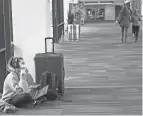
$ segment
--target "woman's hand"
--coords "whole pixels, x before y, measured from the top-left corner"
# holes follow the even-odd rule
[[[117,20],[115,23],[116,23],[116,26],[119,24]]]
[[[39,84],[35,85],[33,85],[29,86],[29,89],[35,90],[40,89],[41,85]]]
[[[118,20],[117,22],[116,20],[116,24],[119,24]]]
[[[18,89],[17,87],[17,92],[19,93],[23,93],[23,89],[19,87]]]
[[[22,69],[20,73],[21,76],[25,76],[27,73],[25,69]]]
[[[38,88],[38,91],[41,87],[41,85],[39,83],[36,87],[37,90]]]
[[[25,72],[28,73],[29,72],[27,68],[25,68]]]

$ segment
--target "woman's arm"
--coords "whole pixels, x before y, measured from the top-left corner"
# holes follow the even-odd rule
[[[129,18],[130,22],[134,22],[132,21],[134,20],[132,14]]]
[[[35,85],[34,81],[31,74],[29,73],[27,73],[26,76],[26,80],[29,86],[31,85]]]
[[[122,14],[121,12],[117,18],[116,23],[117,21],[120,25],[120,23],[122,20]]]
[[[139,21],[142,21],[142,16],[140,16],[139,19]]]
[[[26,78],[27,84],[28,82],[29,89],[39,89],[40,87],[40,85],[35,83],[34,82],[34,81],[31,74],[27,73]]]
[[[13,77],[11,81],[10,80],[10,85],[11,89],[14,89],[12,90],[18,93],[22,93],[23,92],[22,88],[19,87],[19,84],[16,78],[17,77]]]

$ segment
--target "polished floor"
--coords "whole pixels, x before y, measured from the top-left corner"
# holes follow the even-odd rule
[[[64,54],[64,60],[66,72],[65,85],[65,95],[64,97],[65,101],[48,102],[40,106],[35,107],[34,109],[24,110],[23,109],[15,114],[25,114],[30,115],[34,114],[61,115],[119,115],[142,115],[142,36],[140,31],[138,43],[134,43],[134,40],[131,33],[131,29],[129,29],[128,39],[126,44],[121,44],[121,38],[120,27],[113,23],[96,23],[94,24],[86,24],[81,27],[81,36],[80,40],[76,42],[72,42],[65,40],[56,45],[56,52],[60,52]]]

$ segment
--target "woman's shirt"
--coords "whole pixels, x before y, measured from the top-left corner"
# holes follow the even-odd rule
[[[140,20],[141,22],[141,16],[139,15],[132,15],[131,17],[131,21],[133,26],[140,26],[141,25]]]
[[[18,84],[19,82],[19,78],[17,74],[13,72],[10,72],[7,76],[4,82],[3,89],[3,91],[2,100],[6,101],[6,102],[13,98],[18,92],[16,91],[20,88]]]
[[[19,83],[20,79],[18,75],[19,74],[17,74],[14,72],[10,72],[7,76],[4,82],[3,88],[3,92],[2,99],[3,100],[7,102],[15,96],[18,92],[17,90],[20,88]],[[26,80],[28,84],[28,86],[35,85],[35,84],[32,77],[29,73],[27,73],[26,78]]]
[[[123,27],[129,28],[130,24],[130,12],[126,12],[126,14],[122,14],[122,12],[121,12],[118,18],[117,19],[117,20],[122,28]]]

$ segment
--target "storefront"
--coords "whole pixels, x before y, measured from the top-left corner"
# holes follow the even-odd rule
[[[88,22],[93,21],[112,21],[116,20],[117,16],[118,18],[119,13],[122,9],[123,4],[126,3],[126,4],[129,8],[134,10],[135,9],[137,8],[139,11],[141,13],[142,0],[78,0],[83,3],[83,7],[82,9],[84,16],[85,23],[87,20]]]
[[[86,21],[114,21],[115,19],[115,6],[110,4],[111,5],[107,5],[105,4],[103,5],[88,5],[84,6],[85,18],[84,16],[85,20]]]
[[[92,8],[94,9],[90,8],[87,8],[86,11],[87,20],[105,20],[105,8]]]
[[[95,21],[115,21],[120,12],[122,8],[123,3],[124,5],[124,0],[81,0],[79,1],[83,3],[83,9],[85,22],[88,21],[86,22]]]

